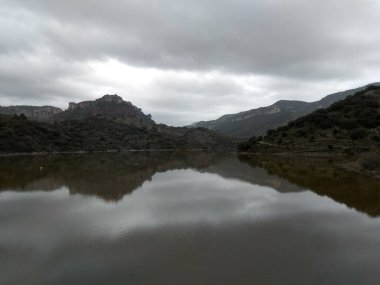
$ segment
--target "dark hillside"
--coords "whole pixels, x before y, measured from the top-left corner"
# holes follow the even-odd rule
[[[218,150],[234,148],[234,142],[226,137],[205,129],[201,129],[171,128],[166,126],[138,127],[134,125],[128,125],[119,121],[100,118],[90,118],[82,120],[77,120],[58,122],[53,124],[36,122],[27,120],[25,116],[12,116],[0,115],[0,154],[13,153],[46,152],[102,151],[112,150],[173,149],[211,149]]]

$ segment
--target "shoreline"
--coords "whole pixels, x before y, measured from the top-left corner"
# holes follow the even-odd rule
[[[277,152],[273,153],[265,152],[238,152],[237,155],[245,156],[251,158],[255,158],[255,157],[259,160],[264,158],[268,160],[295,159],[305,160],[310,159],[321,160],[328,160],[334,163],[334,167],[342,169],[351,172],[359,173],[365,175],[377,178],[380,178],[380,158],[379,153],[375,152],[366,152],[349,154],[341,152],[334,153],[330,152],[285,152],[281,153]],[[369,161],[377,164],[373,169],[367,168],[365,164]]]
[[[221,152],[219,151],[215,151],[208,149],[131,149],[129,150],[107,150],[101,151],[103,150],[91,151],[64,151],[58,152],[60,151],[44,152],[27,152],[5,153],[0,153],[0,158],[8,157],[25,156],[51,155],[68,154],[83,154],[106,153],[118,153],[141,152]],[[233,153],[235,152],[230,152]]]

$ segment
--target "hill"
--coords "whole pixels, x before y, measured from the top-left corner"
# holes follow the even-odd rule
[[[55,114],[51,119],[51,121],[56,121],[81,120],[94,117],[99,118],[116,120],[119,122],[140,127],[147,126],[145,127],[152,126],[155,124],[150,115],[145,115],[142,110],[133,105],[131,102],[127,102],[117,95],[106,95],[93,101],[85,101],[77,103],[71,102],[69,104],[69,108],[62,112]]]
[[[198,122],[191,125],[188,127],[202,127],[217,131],[229,135],[247,139],[253,136],[257,136],[264,135],[267,130],[276,128],[280,126],[284,125],[293,120],[308,114],[320,108],[324,108],[328,107],[332,104],[366,88],[366,86],[358,88],[336,93],[329,95],[316,102],[307,102],[299,101],[281,100],[269,106],[238,113],[234,114],[225,115],[215,120]],[[380,83],[375,83],[375,85]]]
[[[328,108],[324,109],[320,109],[310,114],[292,121],[286,126],[279,127],[275,130],[269,130],[266,136],[262,137],[253,137],[246,142],[239,145],[239,151],[258,152],[285,153],[294,152],[300,153],[315,152],[319,153],[324,152],[353,154],[367,152],[378,152],[380,147],[380,86],[368,86],[367,88],[352,95],[341,101],[335,103]]]

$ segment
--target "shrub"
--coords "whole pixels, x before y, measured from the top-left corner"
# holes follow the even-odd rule
[[[244,143],[240,143],[238,146],[238,151],[243,152],[249,151],[251,147],[252,146],[248,143],[250,142],[242,142]]]
[[[297,137],[304,137],[306,134],[304,130],[302,129],[298,129],[295,134]]]
[[[341,119],[338,123],[339,127],[346,130],[352,130],[360,126],[358,124],[355,120],[351,119]]]
[[[361,165],[364,169],[369,170],[371,171],[376,169],[380,167],[380,160],[378,158],[374,157],[366,156],[368,157],[363,158],[361,162]]]
[[[368,136],[368,131],[364,128],[355,128],[357,129],[353,129],[350,133],[350,137],[354,140],[362,139]]]
[[[317,126],[321,128],[322,129],[327,129],[331,127],[332,127],[332,123],[331,122],[327,117],[322,117],[321,120],[320,119],[317,123]]]

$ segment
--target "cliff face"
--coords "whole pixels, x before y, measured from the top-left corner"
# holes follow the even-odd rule
[[[36,121],[46,122],[52,119],[53,116],[62,112],[63,111],[59,108],[51,106],[10,106],[4,107],[0,106],[0,114],[13,115],[19,115],[24,114],[28,119]]]
[[[95,100],[96,101],[84,101],[77,103],[73,102],[69,102],[69,105],[68,110],[75,110],[88,108],[95,107],[100,104],[104,103],[108,103],[119,104],[126,103],[130,105],[133,105],[129,102],[125,102],[120,96],[116,95],[109,95],[107,94],[100,98]]]
[[[70,102],[67,110],[53,116],[52,121],[82,120],[93,117],[99,118],[112,119],[124,123],[141,127],[145,126],[150,127],[155,124],[150,115],[146,115],[138,108],[130,102],[126,102],[119,95],[108,95],[108,94],[94,101],[85,101],[77,103]]]
[[[202,127],[217,131],[229,135],[235,136],[241,138],[248,138],[254,136],[264,135],[267,130],[276,128],[280,126],[284,125],[293,120],[313,112],[314,111],[321,108],[326,108],[336,102],[344,99],[348,96],[353,94],[361,90],[365,89],[366,86],[359,88],[336,93],[327,96],[316,102],[309,102],[285,100],[278,101],[272,105],[234,114],[225,115],[215,120],[198,122],[191,125],[188,127]]]

